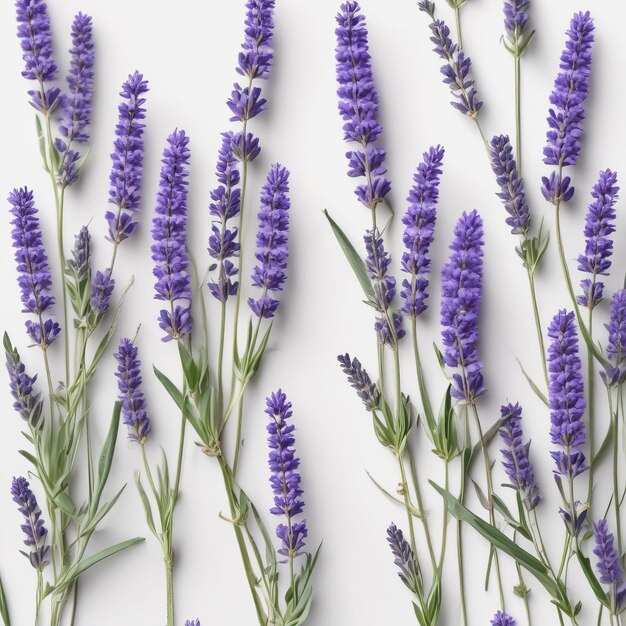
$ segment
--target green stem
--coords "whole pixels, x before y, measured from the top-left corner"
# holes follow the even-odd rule
[[[618,550],[620,557],[623,553],[622,548],[622,537],[621,524],[620,505],[619,474],[619,400],[616,404],[615,410],[613,408],[612,397],[609,391],[609,409],[611,417],[613,421],[613,457],[612,461],[613,479],[613,495],[616,527],[616,531]],[[619,393],[621,393],[621,387]]]
[[[222,302],[221,305],[220,330],[220,335],[218,355],[217,377],[218,387],[218,411],[222,412],[223,404],[223,359],[225,339],[226,304],[226,302]]]
[[[449,513],[448,510],[447,502],[444,498],[444,502],[442,506],[442,537],[439,561],[437,568],[441,576],[442,575],[447,543],[447,537]],[[449,487],[449,459],[444,459],[444,488],[447,493]]]
[[[545,347],[540,317],[538,307],[534,278],[534,273],[529,267],[527,270],[534,319],[540,354],[540,359],[543,371],[544,378],[547,391],[549,388],[549,382],[547,366],[545,354]]]
[[[414,528],[413,515],[411,508],[407,479],[403,460],[401,454],[396,455],[401,476],[401,487],[409,529],[410,539],[410,544],[414,554],[417,555],[417,547]]]
[[[515,113],[516,135],[516,157],[519,176],[522,177],[522,145],[521,122],[521,65],[519,53],[516,51],[514,56],[515,80]]]
[[[523,600],[527,622],[528,626],[531,626],[531,616],[528,599],[528,591],[524,581],[523,574],[521,567],[517,561],[515,563],[519,584],[520,589],[523,595]],[[513,542],[516,543],[517,532],[515,531],[513,534]]]
[[[587,500],[589,507],[588,518],[593,520],[592,509],[591,511],[592,504],[595,450],[595,411],[594,406],[595,402],[594,383],[594,359],[591,351],[587,349],[587,369],[588,409],[588,414],[589,418],[588,425],[589,455],[588,495]],[[589,306],[588,315],[588,325],[589,335],[592,340],[593,336],[593,308]]]
[[[411,324],[412,341],[416,371],[421,399],[425,414],[433,415],[432,407],[429,398],[425,382],[419,351],[417,336],[417,328],[416,317],[412,317]]]
[[[174,617],[174,598],[173,583],[172,562],[171,555],[164,555],[166,582],[166,600],[167,622],[167,626],[174,626],[175,622]]]
[[[458,45],[461,50],[463,48],[462,37],[462,33],[460,15],[460,7],[457,3],[454,8],[455,14],[455,19],[457,35]]]
[[[462,622],[463,626],[467,626],[467,611],[465,591],[464,566],[463,553],[462,528],[462,522],[458,518],[456,521],[457,557],[459,584],[459,588]],[[461,458],[461,467],[460,486],[459,501],[464,504],[466,476],[466,466],[463,458]],[[467,416],[465,417],[466,427],[466,435],[468,430],[467,425]]]

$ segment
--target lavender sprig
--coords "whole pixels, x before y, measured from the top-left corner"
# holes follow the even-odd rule
[[[611,264],[611,258],[613,250],[613,241],[610,236],[615,230],[615,224],[616,214],[614,206],[618,198],[617,174],[608,169],[601,172],[598,180],[594,186],[591,193],[593,200],[588,208],[584,232],[585,236],[585,253],[578,256],[578,269],[593,276],[589,279],[583,279],[580,284],[583,294],[577,297],[577,302],[581,305],[593,310],[602,300],[604,283],[596,279],[600,275],[607,275]]]
[[[428,298],[427,288],[429,283],[428,278],[431,268],[429,250],[434,238],[434,232],[436,220],[436,209],[439,196],[439,186],[444,150],[441,146],[432,147],[423,154],[423,160],[419,165],[414,176],[414,184],[407,199],[409,205],[402,221],[405,226],[403,240],[406,250],[402,256],[402,268],[411,278],[403,280],[400,295],[403,300],[402,311],[412,317],[416,317],[427,309],[426,299]]]
[[[351,359],[347,352],[345,355],[338,355],[337,359],[343,372],[347,377],[349,383],[357,392],[358,397],[362,400],[367,410],[372,411],[378,408],[380,403],[380,392],[377,387],[371,380],[369,375],[357,358]]]
[[[42,419],[43,401],[41,397],[41,393],[34,390],[38,375],[29,376],[18,352],[10,343],[7,335],[5,333],[4,342],[7,368],[11,393],[14,399],[13,407],[32,429],[40,428],[43,424]]]
[[[605,367],[601,375],[607,384],[611,385],[620,384],[623,380],[625,372],[623,367],[626,356],[626,289],[621,289],[614,292],[611,300],[610,315],[610,320],[607,327],[608,331],[608,340],[606,350],[609,362]]]
[[[348,142],[359,143],[362,149],[347,152],[349,167],[348,176],[353,177],[366,177],[367,183],[357,187],[355,192],[360,201],[366,206],[373,209],[382,201],[391,189],[391,182],[384,177],[386,170],[384,166],[385,150],[374,145],[382,133],[382,127],[377,120],[378,108],[378,95],[374,84],[368,46],[368,35],[364,17],[357,2],[350,1],[342,4],[336,19],[338,26],[335,32],[337,38],[336,57],[336,69],[338,86],[339,111],[343,121],[344,139]]]
[[[398,575],[407,588],[420,597],[422,592],[422,576],[419,565],[410,545],[404,537],[402,530],[392,523],[387,530],[387,541],[394,557],[394,563],[398,568]]]
[[[97,271],[92,283],[91,290],[90,305],[91,309],[97,316],[102,315],[109,309],[111,297],[115,286],[115,282],[112,276],[111,268],[107,268],[103,272]]]
[[[191,310],[191,277],[188,271],[189,259],[186,247],[187,207],[187,181],[190,152],[188,146],[189,140],[184,131],[176,129],[167,139],[167,145],[163,152],[161,173],[152,230],[153,243],[151,250],[154,263],[153,273],[156,279],[155,288],[155,299],[169,302],[169,310],[162,308],[159,318],[159,325],[166,334],[162,341],[180,340],[191,332],[192,327]]]
[[[481,216],[475,210],[468,214],[464,212],[457,222],[454,231],[454,238],[450,246],[451,254],[441,273],[442,289],[441,315],[442,337],[444,348],[444,361],[449,367],[460,368],[461,373],[454,373],[452,395],[459,400],[471,403],[487,391],[483,385],[482,364],[479,358],[477,348],[479,334],[478,317],[482,292],[483,258],[483,228]]]
[[[604,518],[593,524],[595,539],[595,547],[593,551],[597,558],[596,567],[602,583],[610,587],[609,597],[611,604],[611,614],[616,615],[626,610],[626,578],[620,557],[614,545],[614,537],[608,528],[608,523]]]
[[[49,550],[46,539],[48,532],[44,524],[41,511],[37,503],[35,496],[30,488],[29,483],[24,477],[13,477],[11,488],[12,499],[18,506],[18,510],[24,517],[24,523],[20,526],[25,535],[24,543],[30,550],[28,557],[31,565],[41,572],[48,562],[47,558]]]

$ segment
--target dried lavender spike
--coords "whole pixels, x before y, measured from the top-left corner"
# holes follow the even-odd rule
[[[294,522],[293,518],[302,513],[304,506],[302,496],[301,479],[298,469],[301,461],[295,454],[295,426],[287,421],[292,417],[292,404],[287,399],[285,395],[280,389],[266,399],[266,413],[270,418],[267,426],[269,451],[268,462],[271,473],[270,482],[274,495],[274,505],[269,511],[275,515],[284,515],[289,523],[277,525],[276,534],[282,543],[278,553],[286,557],[293,558],[301,554],[308,534],[306,521]]]
[[[451,253],[448,262],[443,266],[441,274],[442,286],[441,319],[444,350],[444,361],[449,367],[461,369],[461,373],[454,372],[452,394],[456,399],[471,403],[478,397],[486,392],[483,382],[482,363],[479,358],[477,347],[479,335],[479,311],[482,292],[483,258],[483,225],[481,216],[475,210],[468,214],[464,212],[455,225],[453,241],[450,246]]]
[[[166,334],[162,341],[180,340],[192,331],[191,307],[191,277],[188,271],[189,259],[186,247],[188,170],[190,154],[188,146],[189,139],[183,130],[176,129],[168,138],[166,147],[163,152],[161,173],[152,230],[153,243],[151,250],[154,263],[153,273],[156,279],[155,288],[155,299],[169,302],[169,309],[161,309],[159,319],[159,325]]]
[[[59,325],[51,318],[45,319],[44,314],[54,303],[54,297],[49,293],[52,282],[48,261],[44,248],[37,210],[34,205],[33,192],[25,188],[14,189],[9,196],[10,210],[14,218],[11,222],[13,245],[15,249],[14,257],[17,264],[18,280],[24,313],[32,313],[37,319],[36,323],[30,320],[26,322],[27,333],[35,345],[45,348],[53,342],[61,331]]]
[[[387,530],[387,540],[394,557],[394,563],[398,568],[398,575],[404,584],[414,593],[420,595],[422,586],[422,578],[419,566],[411,547],[404,537],[402,530],[392,523]]]
[[[604,283],[597,280],[598,275],[607,275],[611,264],[610,258],[613,251],[613,241],[610,236],[615,230],[615,224],[616,214],[614,206],[618,198],[617,174],[608,169],[601,172],[598,180],[594,186],[591,193],[593,200],[588,208],[584,232],[586,240],[585,253],[578,256],[578,270],[592,275],[592,279],[584,279],[580,282],[583,294],[576,299],[580,305],[592,309],[601,302],[603,293]]]
[[[533,467],[529,458],[530,442],[524,442],[521,424],[522,412],[520,405],[516,403],[515,405],[509,404],[501,407],[501,425],[499,429],[500,436],[506,447],[501,450],[503,458],[502,464],[514,488],[520,491],[525,505],[529,511],[535,508],[542,499],[540,492],[535,480]]]
[[[492,137],[489,147],[492,169],[495,175],[500,191],[496,194],[502,201],[505,209],[509,215],[505,222],[511,227],[511,233],[526,235],[530,226],[530,213],[525,194],[523,180],[519,175],[509,136],[501,135]]]
[[[491,623],[491,626],[516,626],[516,621],[509,615],[499,610],[494,616],[490,623]]]
[[[129,427],[128,439],[143,445],[147,440],[151,430],[150,419],[145,408],[145,399],[141,387],[142,382],[141,369],[137,346],[128,338],[124,338],[120,341],[118,352],[114,355],[118,364],[115,376],[118,380],[119,400],[122,404],[122,415],[123,423]]]
[[[585,426],[584,421],[585,401],[574,313],[560,310],[553,319],[548,328],[548,336],[551,341],[548,351],[549,391],[549,401],[551,416],[551,426],[550,431],[552,443],[559,445],[563,450],[552,451],[551,454],[556,463],[556,473],[573,478],[587,469],[582,448],[585,443]]]
[[[260,207],[258,215],[258,226],[255,257],[259,263],[254,267],[251,277],[252,286],[262,288],[262,295],[257,299],[249,298],[248,303],[253,313],[260,318],[270,318],[274,316],[280,301],[270,296],[269,292],[281,292],[287,277],[286,272],[288,256],[289,202],[289,171],[279,164],[274,164],[270,169],[261,193]]]
[[[597,558],[596,568],[600,576],[600,581],[604,584],[610,586],[611,610],[611,614],[619,614],[626,609],[626,579],[620,558],[614,544],[614,535],[609,531],[606,519],[603,519],[593,524],[595,539],[595,547],[593,551]]]
[[[71,252],[71,258],[67,260],[67,265],[77,283],[79,281],[88,275],[90,267],[91,251],[91,236],[87,227],[83,226],[75,237],[74,245]]]
[[[36,392],[34,388],[37,378],[37,374],[32,377],[27,374],[25,367],[16,348],[6,344],[6,337],[5,339],[6,363],[9,378],[9,382],[11,393],[14,399],[13,407],[26,422],[33,428],[39,428],[42,424],[42,419],[43,402],[40,392]]]
[[[435,18],[435,3],[428,0],[421,0],[418,4],[418,8],[430,16],[431,20],[429,27],[432,33],[430,39],[435,45],[434,52],[446,62],[441,68],[444,84],[448,85],[455,100],[451,101],[451,105],[460,112],[472,118],[476,118],[483,104],[478,98],[471,72],[471,58],[465,56],[464,52],[452,40],[450,36],[450,30],[444,21]]]
[[[123,84],[120,94],[122,101],[118,107],[118,120],[115,130],[114,150],[111,155],[112,165],[110,176],[109,204],[114,204],[115,210],[106,212],[105,217],[108,224],[108,239],[115,244],[119,244],[131,235],[136,228],[137,223],[132,215],[138,210],[141,198],[141,187],[143,168],[144,151],[143,134],[145,125],[140,121],[145,119],[144,95],[148,90],[148,83],[139,72],[135,71]]]
[[[368,373],[362,366],[359,360],[356,358],[351,359],[347,352],[345,355],[338,355],[337,359],[343,372],[346,374],[349,383],[357,392],[358,397],[362,400],[367,410],[370,411],[377,409],[380,401],[380,393],[376,385],[372,382]]]
[[[30,548],[29,560],[32,566],[41,571],[49,563],[46,559],[50,548],[46,544],[47,530],[41,517],[42,513],[27,480],[23,477],[14,477],[12,481],[11,490],[12,499],[18,506],[19,512],[24,516],[25,522],[20,526],[26,537],[23,543]]]
[[[360,201],[366,206],[373,209],[382,201],[391,189],[391,182],[384,177],[386,170],[384,166],[385,150],[374,145],[382,133],[382,127],[377,120],[378,108],[378,95],[374,84],[368,46],[368,35],[364,17],[357,2],[350,1],[342,4],[336,19],[338,26],[335,32],[337,39],[336,55],[337,93],[339,100],[339,111],[343,121],[344,139],[348,142],[359,143],[362,149],[347,152],[349,167],[348,176],[353,177],[365,177],[368,182],[357,187],[355,192]]]
[[[434,239],[434,232],[436,220],[436,209],[439,196],[439,186],[444,150],[441,146],[431,147],[425,154],[414,175],[414,184],[407,199],[409,205],[402,221],[405,226],[403,240],[406,250],[402,256],[402,269],[410,275],[410,279],[403,279],[400,295],[403,300],[402,312],[415,318],[427,309],[426,299],[428,298],[427,288],[429,283],[428,278],[431,268],[429,249]]]

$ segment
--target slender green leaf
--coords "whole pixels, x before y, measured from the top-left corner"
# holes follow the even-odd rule
[[[599,601],[608,608],[610,608],[610,602],[607,594],[604,590],[600,582],[595,575],[589,559],[578,549],[576,552],[580,566],[588,581],[591,588]]]
[[[8,605],[3,585],[1,575],[0,577],[0,617],[2,617],[3,622],[4,626],[10,626],[10,619]]]
[[[537,395],[544,405],[549,406],[548,400],[544,393],[540,390],[538,386],[532,379],[526,371],[523,366],[520,360],[517,359],[518,364],[523,374],[534,393]]]

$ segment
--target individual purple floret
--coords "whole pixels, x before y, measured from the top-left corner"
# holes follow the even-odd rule
[[[550,98],[551,107],[547,118],[549,129],[547,133],[547,145],[543,148],[544,163],[558,167],[559,171],[555,176],[556,181],[544,177],[542,191],[547,200],[555,204],[568,201],[574,193],[573,186],[566,194],[565,189],[569,186],[570,180],[567,176],[560,182],[560,168],[575,164],[580,154],[580,139],[583,133],[582,123],[585,115],[584,104],[588,95],[591,67],[594,24],[589,12],[574,13],[567,34],[567,40],[560,61],[560,72],[557,76]]]
[[[339,13],[336,18],[338,25],[335,32],[337,38],[336,57],[336,69],[338,86],[339,111],[343,121],[344,139],[348,142],[354,142],[360,144],[361,149],[345,153],[349,162],[349,177],[366,177],[367,183],[357,187],[355,192],[360,201],[366,206],[373,209],[382,201],[391,189],[391,184],[384,176],[386,170],[384,166],[385,149],[374,146],[383,129],[377,120],[378,108],[378,96],[374,84],[368,46],[368,35],[364,16],[360,13],[361,9],[357,2],[350,1],[341,5]]]
[[[288,251],[289,210],[290,206],[289,194],[289,171],[279,164],[273,164],[261,192],[255,257],[258,261],[251,276],[253,286],[263,290],[259,299],[249,298],[248,303],[254,314],[260,318],[273,318],[280,301],[272,297],[268,293],[282,291],[286,278]]]
[[[498,611],[494,616],[490,623],[491,623],[491,626],[516,626],[516,621],[508,614],[501,611]]]
[[[367,410],[370,411],[377,409],[380,402],[380,393],[377,387],[371,380],[369,375],[357,358],[351,359],[347,352],[345,355],[338,355],[337,359],[343,372],[346,374],[349,383],[357,392],[358,397],[362,400]]]
[[[592,275],[592,279],[584,279],[580,282],[583,294],[576,299],[580,305],[593,309],[602,299],[604,283],[596,280],[599,275],[607,275],[611,264],[610,258],[613,252],[613,241],[610,236],[615,230],[615,224],[616,214],[614,206],[618,198],[617,174],[608,169],[601,172],[598,181],[594,186],[591,193],[593,200],[588,208],[584,232],[586,241],[584,254],[578,256],[578,270]]]
[[[483,221],[476,210],[469,213],[464,212],[458,220],[454,230],[454,237],[450,246],[451,254],[441,273],[442,287],[441,318],[445,365],[461,370],[453,374],[452,396],[470,404],[487,391],[483,385],[482,364],[479,358],[477,348],[479,336],[479,311],[482,292],[483,258]]]
[[[246,4],[245,35],[242,50],[239,54],[237,72],[251,80],[268,77],[273,56],[272,46],[273,26],[274,28],[273,15],[275,0],[249,0]]]
[[[501,418],[499,432],[502,441],[506,447],[501,450],[503,458],[502,464],[513,487],[520,492],[526,508],[530,511],[538,505],[542,498],[535,480],[533,467],[529,458],[530,442],[524,442],[521,424],[522,414],[522,408],[517,402],[515,405],[509,404],[501,407]]]
[[[140,121],[145,119],[144,95],[148,90],[148,82],[143,79],[143,75],[136,71],[123,84],[120,94],[122,101],[118,107],[118,120],[115,131],[114,150],[111,155],[112,165],[110,176],[109,202],[117,208],[113,211],[107,211],[105,217],[108,224],[108,239],[117,245],[134,233],[137,224],[133,216],[140,204],[144,154],[143,135],[145,124]]]
[[[37,210],[34,205],[33,192],[25,188],[12,190],[8,200],[11,206],[10,210],[14,218],[11,222],[13,245],[15,249],[14,257],[17,263],[18,281],[21,293],[21,299],[24,306],[23,312],[32,313],[37,319],[36,323],[28,319],[26,323],[27,332],[33,343],[45,349],[55,340],[60,331],[59,325],[53,319],[44,319],[44,314],[54,303],[54,297],[49,293],[52,283],[48,260],[44,248]]]
[[[47,557],[50,548],[46,544],[47,529],[45,527],[41,511],[27,480],[23,477],[13,477],[11,488],[12,499],[18,506],[18,510],[24,517],[24,523],[20,526],[26,537],[24,543],[30,550],[28,556],[31,564],[35,569],[42,570],[48,562]]]
[[[287,421],[292,417],[292,405],[287,399],[285,394],[279,390],[266,399],[266,413],[270,418],[267,428],[269,452],[268,462],[271,473],[270,482],[274,495],[274,505],[269,511],[275,515],[285,515],[288,524],[278,524],[275,535],[282,541],[278,553],[290,559],[300,555],[308,533],[306,521],[294,522],[293,518],[303,512],[304,504],[302,498],[301,477],[298,471],[300,460],[295,454],[295,426]]]
[[[504,0],[503,10],[504,14],[504,25],[506,34],[509,41],[513,46],[520,43],[521,36],[527,27],[529,18],[528,11],[530,7],[530,0]]]
[[[451,105],[460,112],[475,119],[483,103],[479,100],[471,73],[471,59],[465,56],[464,52],[452,40],[450,36],[450,30],[444,21],[435,18],[435,3],[428,0],[421,0],[418,4],[418,8],[429,15],[431,19],[430,29],[432,33],[430,39],[435,45],[434,52],[446,62],[441,68],[444,84],[448,85],[455,100],[451,101]]]
[[[611,614],[619,614],[626,609],[626,578],[619,555],[615,547],[613,534],[609,531],[606,519],[602,519],[593,524],[595,539],[595,547],[593,551],[597,558],[596,568],[600,576],[600,581],[604,584],[610,586]]]
[[[142,382],[141,369],[137,346],[128,338],[124,338],[120,341],[118,352],[114,355],[117,361],[117,371],[115,375],[118,380],[118,386],[119,392],[118,399],[122,404],[122,415],[123,423],[129,427],[129,439],[143,445],[147,440],[151,430],[150,420],[145,407],[145,399],[141,387]]]
[[[606,384],[611,385],[615,385],[623,382],[624,374],[624,360],[626,357],[626,289],[621,289],[614,292],[611,300],[610,315],[610,320],[607,326],[608,332],[608,341],[606,351],[609,363],[605,365],[601,375]]]
[[[585,426],[584,422],[585,402],[575,318],[574,313],[560,310],[554,317],[548,328],[548,336],[551,341],[548,351],[549,391],[549,402],[551,417],[551,426],[550,431],[552,443],[562,446],[563,450],[552,451],[551,454],[556,463],[556,473],[573,478],[586,469],[585,458],[582,448],[585,443]]]
[[[188,146],[189,140],[184,131],[176,129],[167,139],[167,145],[163,152],[161,173],[152,230],[153,243],[151,250],[154,263],[153,273],[156,278],[155,289],[155,299],[169,302],[169,307],[160,311],[159,325],[166,333],[163,341],[179,340],[189,334],[192,328],[191,309],[191,277],[188,271],[189,259],[186,247],[188,172],[190,153]]]
[[[93,312],[98,315],[102,315],[109,309],[111,297],[116,283],[112,277],[111,269],[107,268],[103,272],[97,271],[92,283],[90,301],[90,306]]]
[[[429,283],[428,278],[431,268],[429,249],[434,239],[434,232],[436,220],[436,209],[439,196],[439,187],[444,151],[442,146],[431,147],[425,154],[414,175],[414,184],[407,199],[409,205],[402,221],[405,226],[403,240],[406,250],[402,256],[402,269],[412,278],[403,280],[400,294],[403,300],[402,312],[415,318],[427,309],[426,301],[428,297],[427,288]]]
[[[421,594],[422,582],[420,569],[412,549],[404,537],[402,530],[392,523],[387,530],[387,540],[394,557],[394,563],[398,568],[398,575],[404,584],[412,591],[417,594]]]
[[[222,144],[219,151],[216,169],[216,175],[220,185],[210,193],[212,201],[209,206],[209,213],[215,219],[212,225],[212,233],[209,238],[208,245],[209,254],[218,262],[218,276],[217,281],[211,281],[208,285],[209,289],[213,296],[221,302],[225,302],[229,297],[237,294],[238,282],[231,279],[237,275],[238,271],[232,260],[239,255],[240,245],[237,240],[238,229],[236,227],[228,228],[228,222],[240,213],[241,190],[238,186],[240,179],[237,159],[233,153],[232,145],[233,133],[227,132],[222,134]]]
[[[526,235],[530,226],[530,213],[525,194],[523,180],[519,175],[509,136],[501,135],[492,138],[489,144],[490,157],[492,169],[495,175],[500,190],[497,194],[502,201],[505,209],[509,215],[505,222],[511,227],[511,233]]]
[[[40,392],[36,392],[34,388],[37,378],[37,374],[32,377],[28,375],[17,349],[7,346],[5,342],[6,356],[6,364],[9,377],[9,382],[11,393],[14,399],[13,407],[26,422],[33,428],[38,428],[41,424],[41,419],[43,407],[43,403]]]

